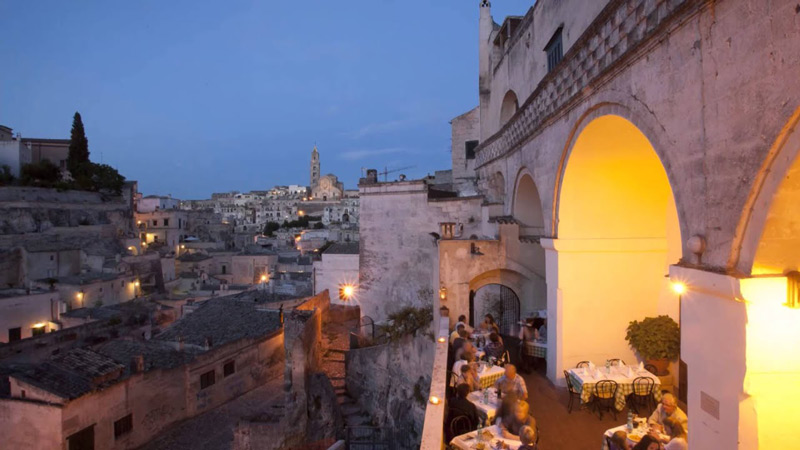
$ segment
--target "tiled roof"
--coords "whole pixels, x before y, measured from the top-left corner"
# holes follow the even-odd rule
[[[278,313],[274,311],[264,311],[256,309],[256,303],[239,301],[231,297],[222,297],[206,301],[193,312],[182,318],[156,337],[157,340],[177,342],[181,336],[185,343],[201,346],[205,344],[206,338],[210,338],[213,346],[217,346],[245,338],[253,338],[265,335],[281,327]]]
[[[359,254],[359,249],[360,247],[358,242],[352,242],[348,243],[334,243],[323,252],[325,254]]]
[[[168,369],[180,366],[189,362],[201,351],[187,347],[182,351],[177,350],[172,343],[154,340],[146,341],[138,341],[117,339],[98,345],[94,350],[112,359],[126,367],[126,373],[130,373],[130,364],[135,356],[144,356],[145,372],[154,369]]]

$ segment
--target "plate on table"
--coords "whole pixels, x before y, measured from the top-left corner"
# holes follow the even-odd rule
[[[635,443],[639,443],[641,441],[642,437],[642,436],[634,434],[629,434],[628,437],[629,440]]]

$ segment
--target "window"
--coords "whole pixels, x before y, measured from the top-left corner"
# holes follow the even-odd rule
[[[230,376],[231,375],[235,373],[235,361],[233,360],[229,360],[231,361],[226,362],[223,367],[223,373],[224,377]]]
[[[165,227],[169,225],[169,219],[163,219],[163,223]]]
[[[224,276],[227,272],[227,268],[224,264],[221,268],[222,273]]]
[[[50,261],[54,261],[54,255],[50,255]]]
[[[475,149],[478,145],[480,141],[474,140],[470,140],[472,141],[466,141],[465,144],[465,155],[467,160],[470,160],[475,159]]]
[[[200,389],[204,389],[211,386],[215,384],[215,373],[212,369],[211,371],[204,373],[200,376]]]
[[[563,58],[562,39],[562,27],[559,27],[545,48],[545,51],[547,55],[548,68],[548,72],[553,70]]]
[[[8,331],[8,342],[12,342],[21,340],[21,327],[17,327],[15,328],[9,328]]]
[[[153,226],[157,226],[158,221],[156,220],[158,219],[153,219]]]
[[[114,435],[115,439],[116,439],[132,431],[133,424],[132,419],[132,414],[128,414],[128,415],[114,422]]]
[[[45,327],[43,326],[39,326],[41,327],[33,327],[31,328],[32,336],[35,336],[40,335],[45,333]]]

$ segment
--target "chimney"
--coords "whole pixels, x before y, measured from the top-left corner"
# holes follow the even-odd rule
[[[131,364],[131,373],[140,373],[144,372],[144,355],[136,355],[132,357]]]
[[[368,169],[366,173],[367,173],[366,182],[365,184],[376,184],[378,181],[378,174],[376,169]]]

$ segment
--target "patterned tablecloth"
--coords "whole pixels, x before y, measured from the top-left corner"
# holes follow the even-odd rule
[[[500,403],[497,397],[497,391],[494,387],[488,389],[488,403],[483,403],[483,391],[479,390],[471,392],[466,398],[475,405],[480,415],[490,423],[492,422],[496,416]]]
[[[528,341],[524,341],[524,354],[527,356],[537,357],[546,359],[547,355],[547,342]]]
[[[472,450],[476,448],[477,438],[476,440],[477,431],[472,431],[456,437],[449,443],[452,447],[464,450]],[[500,438],[497,425],[486,428],[485,430],[489,431],[492,435],[491,443],[493,444],[498,441],[502,441],[507,444],[510,450],[517,450],[522,444],[520,441],[511,439]],[[485,449],[490,450],[494,448],[487,445]]]
[[[479,379],[482,388],[488,388],[493,386],[497,380],[501,378],[505,371],[503,367],[497,366],[493,366],[484,370],[479,369],[478,374]]]
[[[656,402],[660,402],[661,398],[661,393],[660,380],[657,376],[646,370],[633,367],[633,373],[630,377],[627,372],[627,367],[621,367],[615,366],[611,368],[611,373],[606,373],[606,368],[602,367],[598,368],[601,373],[600,377],[597,378],[583,369],[570,369],[568,372],[573,384],[574,388],[581,393],[581,399],[583,403],[589,402],[594,394],[594,387],[597,382],[601,380],[612,380],[618,383],[618,387],[615,398],[615,406],[618,411],[624,409],[626,402],[626,397],[633,392],[633,380],[638,377],[649,377],[654,379],[653,395]]]

